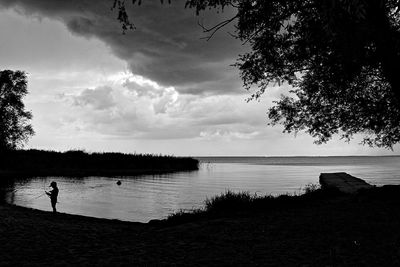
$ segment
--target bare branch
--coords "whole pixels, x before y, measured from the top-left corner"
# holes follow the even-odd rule
[[[207,36],[200,39],[205,39],[208,41],[211,39],[216,32],[227,25],[239,17],[236,14],[235,16],[229,19],[227,19],[217,24],[210,28],[205,27],[203,23],[198,22],[198,24],[202,29],[204,33],[209,33],[211,34]]]

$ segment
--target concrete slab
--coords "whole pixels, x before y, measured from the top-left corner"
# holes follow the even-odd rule
[[[342,192],[347,193],[355,193],[361,189],[367,189],[373,187],[372,185],[361,179],[350,175],[344,172],[340,172],[336,173],[321,173],[319,177],[319,181],[322,188],[335,188]]]

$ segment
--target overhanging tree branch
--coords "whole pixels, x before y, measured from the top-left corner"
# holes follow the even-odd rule
[[[209,33],[209,35],[201,38],[202,39],[206,39],[208,42],[214,35],[214,34],[222,28],[224,27],[238,18],[238,15],[236,15],[229,19],[227,19],[209,28],[205,27],[203,23],[200,23],[198,20],[198,24],[202,29],[204,34],[205,33]]]

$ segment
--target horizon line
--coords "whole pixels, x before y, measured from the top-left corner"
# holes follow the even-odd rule
[[[301,157],[350,157],[400,157],[400,153],[395,155],[326,155],[328,156],[324,155],[323,156],[319,155],[283,155],[278,156],[272,155],[264,156],[266,155],[254,155],[250,156],[248,155],[242,156],[238,155],[230,156],[222,155],[196,156],[188,156],[186,157],[203,158],[212,158],[210,157],[217,158],[242,158],[246,157],[251,158],[280,158]]]

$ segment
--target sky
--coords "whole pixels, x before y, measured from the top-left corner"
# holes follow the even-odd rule
[[[234,30],[231,25],[218,32],[208,41],[201,39],[206,36],[198,24],[213,25],[232,15],[234,11],[229,9],[222,12],[208,11],[197,16],[194,10],[185,9],[183,0],[161,5],[159,1],[146,1],[140,6],[132,6],[128,0],[129,14],[137,29],[123,33],[116,19],[117,13],[111,10],[113,0],[0,0],[0,69],[22,70],[27,72],[29,93],[24,100],[27,109],[33,112],[32,124],[36,133],[27,144],[26,148],[57,150],[81,149],[91,152],[118,151],[129,153],[152,153],[185,156],[287,156],[370,155],[390,155],[399,154],[399,146],[395,146],[393,151],[359,145],[361,139],[358,135],[348,143],[336,137],[326,144],[316,145],[307,133],[290,134],[282,133],[282,126],[269,126],[266,112],[273,102],[290,89],[287,85],[271,87],[259,101],[245,102],[251,93],[244,89],[237,69],[233,65],[240,54],[245,53],[249,48],[228,34]]]

